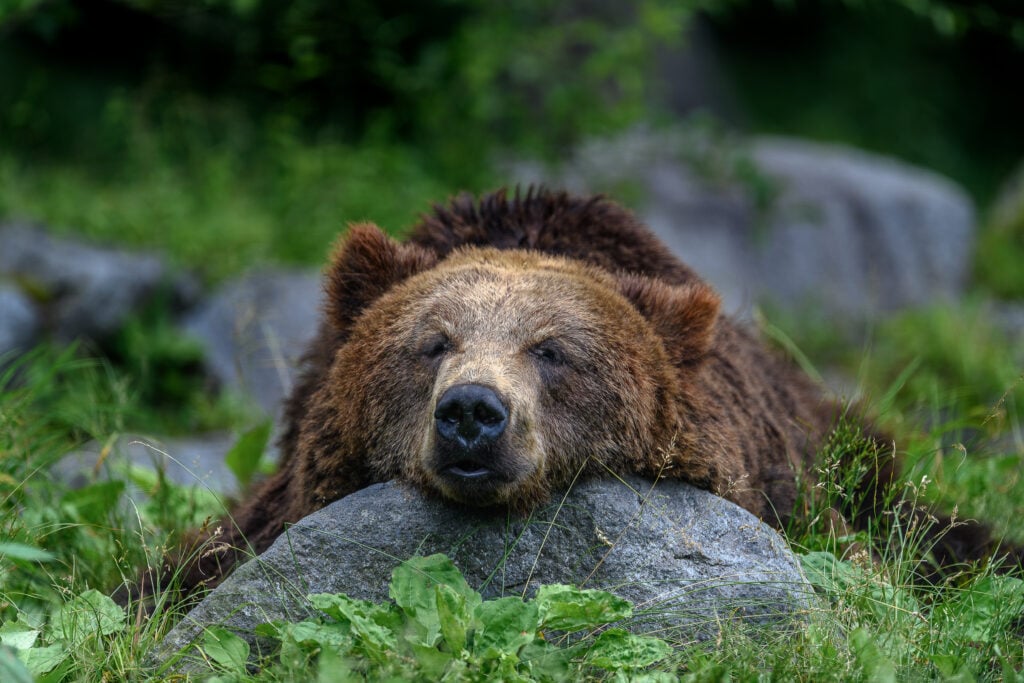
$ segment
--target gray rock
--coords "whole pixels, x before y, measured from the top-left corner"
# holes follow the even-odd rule
[[[269,415],[276,414],[283,398],[290,390],[298,359],[317,328],[321,298],[320,278],[318,272],[265,270],[250,273],[226,284],[205,303],[188,316],[183,323],[184,329],[202,344],[208,371],[225,387],[249,396]]]
[[[32,302],[17,287],[0,282],[0,365],[10,355],[25,351],[32,346],[40,330],[39,314]]]
[[[46,320],[58,341],[69,341],[79,337],[100,339],[118,329],[127,317],[138,310],[161,286],[168,286],[177,299],[186,299],[196,296],[195,284],[180,276],[173,279],[163,260],[155,255],[94,247],[70,240],[54,238],[41,229],[24,224],[9,223],[0,225],[0,275],[16,278],[37,292],[46,309]]]
[[[969,277],[975,232],[973,205],[963,191],[944,177],[900,162],[846,148],[778,138],[755,138],[745,146],[733,146],[675,133],[650,134],[639,132],[611,141],[596,142],[581,148],[564,168],[554,174],[537,166],[519,165],[512,172],[523,182],[547,181],[581,191],[609,191],[615,197],[620,186],[639,188],[638,212],[683,260],[712,282],[723,295],[728,312],[745,313],[754,303],[767,302],[800,311],[809,305],[840,319],[859,318],[962,295]],[[754,185],[776,189],[777,199],[761,212],[753,201]],[[727,172],[744,160],[751,162],[756,173]]]
[[[609,590],[634,602],[637,614],[628,626],[647,632],[666,627],[659,635],[683,640],[702,639],[714,635],[723,623],[738,618],[754,624],[775,623],[806,614],[812,594],[796,560],[779,535],[744,510],[712,494],[678,482],[664,481],[656,485],[632,476],[624,481],[592,481],[577,485],[563,502],[535,512],[528,520],[491,515],[425,498],[393,482],[361,490],[302,520],[258,558],[243,565],[172,630],[157,651],[165,660],[201,636],[204,626],[224,623],[258,647],[267,647],[252,635],[259,623],[278,618],[298,619],[311,614],[304,597],[311,593],[342,592],[356,598],[378,601],[387,599],[391,571],[404,558],[441,552],[450,556],[472,585],[488,597],[532,594],[539,585],[556,582]]]
[[[183,485],[199,485],[219,494],[234,496],[241,492],[236,479],[225,463],[224,456],[236,441],[236,437],[228,432],[215,432],[194,437],[161,439],[135,435],[123,435],[110,444],[91,442],[65,456],[54,465],[54,475],[73,486],[83,486],[98,479],[129,480],[126,474],[129,465],[139,465],[152,470],[163,469],[169,481]],[[129,497],[138,500],[145,495],[140,489],[128,490]]]

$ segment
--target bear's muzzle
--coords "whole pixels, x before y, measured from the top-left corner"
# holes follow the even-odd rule
[[[459,384],[447,389],[439,400],[434,414],[436,431],[440,441],[441,450],[447,455],[441,465],[452,474],[460,477],[475,478],[487,476],[490,471],[487,455],[503,434],[508,423],[509,411],[493,389],[479,384]]]

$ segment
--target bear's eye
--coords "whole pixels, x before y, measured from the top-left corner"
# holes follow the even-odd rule
[[[451,349],[452,345],[449,339],[445,336],[441,335],[430,339],[421,347],[421,354],[428,359],[436,359],[440,357]]]
[[[549,364],[556,365],[562,365],[566,363],[566,357],[564,352],[560,346],[552,340],[546,340],[530,348],[529,351],[533,356]]]

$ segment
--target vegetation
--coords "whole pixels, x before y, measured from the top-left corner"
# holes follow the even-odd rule
[[[638,639],[616,629],[631,611],[625,602],[600,593],[548,586],[533,600],[482,601],[445,559],[423,558],[396,569],[391,594],[395,604],[372,605],[338,596],[311,597],[328,616],[321,620],[268,625],[263,633],[281,640],[281,651],[255,675],[242,666],[248,650],[238,637],[214,628],[186,658],[203,660],[221,680],[313,680],[320,666],[335,672],[340,666],[372,680],[391,674],[407,680],[433,680],[444,671],[450,680],[481,680],[481,676],[500,673],[508,680],[573,680],[608,677],[620,680],[712,680],[772,677],[820,680],[939,678],[1015,680],[1024,664],[1017,622],[1024,607],[1024,581],[995,574],[990,566],[932,586],[920,582],[921,531],[888,524],[852,536],[834,527],[827,511],[856,508],[843,474],[871,464],[876,455],[851,423],[840,425],[822,454],[823,487],[806,501],[807,511],[786,535],[823,600],[805,624],[782,632],[727,624],[715,643],[663,642],[657,633]],[[105,597],[124,580],[133,581],[137,565],[156,560],[178,530],[192,527],[222,510],[218,501],[198,488],[177,486],[140,468],[120,465],[112,452],[84,487],[74,489],[52,472],[52,464],[87,438],[111,445],[134,398],[118,375],[102,363],[78,360],[72,353],[36,352],[8,371],[5,382],[18,373],[21,382],[0,395],[0,520],[2,524],[0,594],[0,669],[16,680],[126,680],[144,675],[146,654],[180,616],[162,609],[149,619]],[[1024,511],[1024,492],[1018,482],[1024,449],[998,456],[958,458],[955,466],[913,473],[888,504],[891,510],[930,499],[928,488],[939,485],[946,499],[983,506],[977,514],[1017,519]],[[262,449],[245,442],[232,455],[240,475]],[[927,450],[930,434],[908,441],[912,449]],[[145,493],[130,506],[124,492],[133,486]],[[576,638],[552,641],[550,633],[578,631]],[[1008,426],[1019,433],[1022,424],[1014,416]]]
[[[1001,201],[995,206],[981,235],[976,261],[976,270],[979,281],[996,295],[1005,298],[1024,298],[1024,270],[1019,266],[1024,260],[1024,167],[1022,167],[1005,187]]]
[[[480,191],[501,184],[494,161],[511,156],[554,159],[579,138],[663,120],[649,66],[660,46],[674,42],[697,12],[705,10],[752,128],[846,142],[936,168],[963,184],[981,204],[985,226],[978,254],[976,299],[960,304],[904,314],[868,330],[866,345],[849,345],[828,321],[773,320],[775,335],[810,368],[837,368],[860,379],[856,392],[897,436],[909,466],[888,510],[933,503],[997,522],[1019,540],[1024,504],[1024,357],[994,324],[988,296],[1024,297],[1024,221],[1019,207],[985,211],[1023,150],[1020,88],[984,86],[991,75],[1021,67],[1024,21],[1013,1],[982,3],[933,0],[752,3],[739,0],[586,4],[473,0],[299,1],[237,0],[18,0],[0,5],[0,220],[31,220],[98,240],[160,250],[212,282],[266,260],[318,265],[345,221],[372,220],[398,233],[430,204],[460,190]],[[314,597],[327,616],[320,620],[264,627],[282,646],[257,674],[245,667],[245,642],[214,628],[195,651],[216,680],[306,680],[329,668],[372,678],[475,680],[494,674],[509,680],[905,680],[1023,680],[1024,583],[983,566],[933,586],[920,582],[923,536],[892,521],[854,535],[836,527],[829,511],[855,507],[843,474],[878,457],[850,424],[840,424],[821,456],[824,481],[786,536],[822,600],[805,624],[780,631],[726,624],[715,643],[670,642],[616,630],[631,608],[610,595],[549,586],[531,600],[484,601],[442,558],[420,558],[395,568],[391,604],[373,605],[337,596]],[[106,597],[181,540],[179,534],[223,513],[223,502],[199,486],[184,486],[117,456],[118,437],[136,430],[170,433],[229,427],[241,435],[228,461],[241,482],[255,476],[269,427],[227,397],[211,396],[198,372],[198,350],[176,332],[158,303],[101,348],[40,349],[0,367],[0,681],[135,680],[151,674],[146,656],[181,615],[162,608],[149,618]],[[67,456],[89,443],[98,454],[72,487]]]

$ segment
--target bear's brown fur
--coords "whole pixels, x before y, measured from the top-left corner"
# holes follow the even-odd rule
[[[339,245],[326,274],[325,322],[307,354],[300,380],[287,403],[280,469],[225,521],[219,547],[189,566],[184,589],[216,582],[245,550],[261,552],[291,523],[368,484],[396,478],[455,502],[529,508],[579,477],[620,471],[678,478],[720,494],[774,525],[784,525],[794,512],[799,478],[813,476],[811,461],[839,411],[808,378],[719,311],[719,297],[627,211],[602,197],[582,198],[540,190],[509,198],[503,191],[476,201],[464,196],[424,218],[404,243],[392,241],[372,225],[356,225]],[[887,483],[893,476],[893,462],[884,458],[879,470],[866,477],[864,487]],[[987,534],[963,541],[979,547],[951,552],[972,556],[991,548]]]

